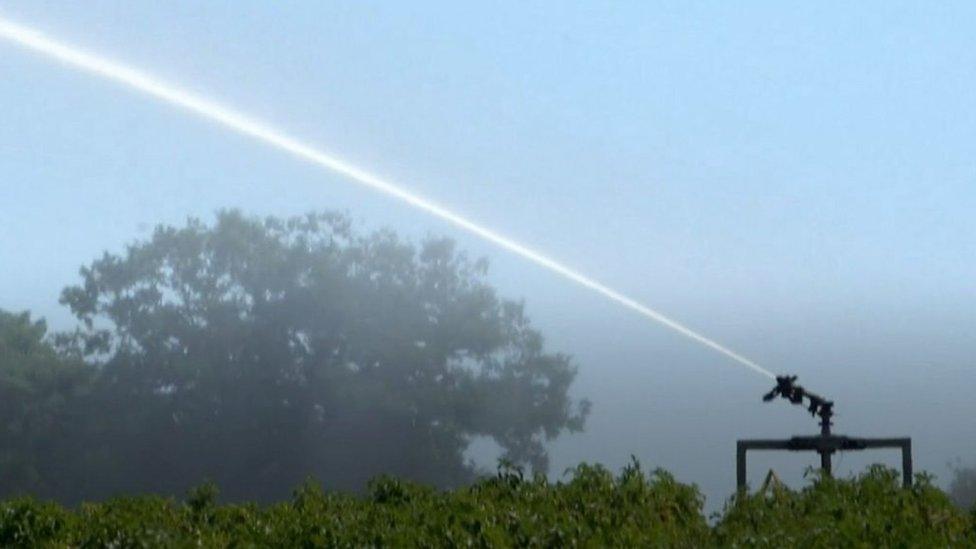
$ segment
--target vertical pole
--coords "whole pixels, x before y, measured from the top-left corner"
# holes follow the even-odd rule
[[[737,479],[737,488],[740,492],[746,490],[747,478],[746,446],[743,441],[737,441],[736,463]]]
[[[831,436],[831,426],[832,406],[825,406],[821,412],[821,437],[825,438]],[[821,458],[821,469],[826,476],[832,476],[832,452],[825,448],[818,450]]]
[[[819,451],[821,459],[821,468],[826,476],[832,476],[832,460],[831,451],[823,449]]]
[[[902,455],[902,462],[903,484],[905,488],[909,488],[912,486],[913,478],[913,466],[911,452],[911,439],[907,439],[901,443]]]

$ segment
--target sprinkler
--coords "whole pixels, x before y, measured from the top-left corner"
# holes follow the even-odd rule
[[[777,385],[763,397],[763,402],[769,402],[780,396],[788,400],[795,405],[802,405],[805,397],[809,402],[807,409],[813,416],[820,416],[821,435],[830,435],[831,419],[833,415],[833,402],[806,390],[795,383],[797,376],[776,376]]]
[[[902,468],[903,486],[911,487],[912,477],[911,438],[865,438],[834,435],[831,431],[834,408],[834,402],[808,390],[796,383],[797,376],[776,376],[776,385],[761,398],[766,403],[780,397],[797,406],[804,406],[811,415],[819,418],[820,434],[812,436],[794,436],[788,439],[754,439],[737,441],[737,485],[739,490],[745,490],[747,485],[746,472],[746,456],[748,450],[816,451],[820,456],[823,475],[832,476],[832,455],[836,452],[883,448],[899,448],[902,454]]]

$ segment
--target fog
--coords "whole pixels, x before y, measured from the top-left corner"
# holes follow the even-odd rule
[[[94,1],[83,7],[17,1],[5,3],[1,15],[147,70],[263,119],[542,251],[700,331],[775,372],[796,374],[804,385],[836,401],[836,432],[860,436],[912,436],[916,468],[949,480],[949,461],[976,462],[976,408],[971,399],[976,343],[976,168],[971,145],[976,137],[976,100],[967,92],[976,81],[976,42],[964,24],[974,8],[961,3],[918,13],[908,5],[761,7],[688,6],[572,8],[560,4],[477,8],[432,4],[405,8],[344,4],[262,7],[231,2],[154,7]],[[800,408],[760,401],[769,379],[436,219],[192,116],[3,43],[0,57],[0,309],[43,315],[54,329],[71,329],[75,320],[57,300],[63,287],[79,283],[78,267],[147,237],[158,223],[181,226],[189,215],[210,222],[221,207],[286,218],[313,210],[345,210],[363,230],[387,227],[416,242],[428,235],[449,236],[473,256],[490,259],[488,281],[505,298],[521,299],[550,351],[567,352],[580,370],[570,393],[594,403],[583,433],[562,435],[548,445],[553,476],[584,460],[619,468],[634,455],[646,466],[670,469],[680,480],[699,483],[714,511],[733,490],[735,439],[813,434],[817,424]],[[796,487],[815,455],[750,455],[750,477],[755,483],[770,468]],[[877,461],[898,465],[896,452],[869,452],[834,458],[840,475]],[[494,450],[486,442],[470,453],[490,467]]]

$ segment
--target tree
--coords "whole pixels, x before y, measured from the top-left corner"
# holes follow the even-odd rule
[[[60,355],[46,337],[47,329],[43,320],[32,321],[28,312],[16,314],[0,310],[0,493],[8,494],[32,492],[41,495],[69,492],[75,485],[69,482],[55,483],[70,467],[67,463],[72,460],[68,442],[78,424],[70,403],[81,403],[89,389],[93,371],[77,359]]]
[[[378,473],[390,473],[447,487],[471,480],[476,472],[463,454],[474,436],[492,437],[504,450],[504,459],[546,471],[545,441],[565,431],[581,431],[590,404],[567,396],[576,370],[568,356],[545,352],[541,334],[532,328],[521,303],[499,299],[485,280],[486,262],[470,260],[447,239],[428,239],[418,249],[385,230],[366,236],[355,235],[346,216],[318,213],[286,220],[249,218],[236,211],[223,211],[212,227],[191,219],[184,228],[158,227],[149,241],[130,245],[123,255],[107,254],[81,270],[82,284],[66,288],[61,297],[83,325],[74,335],[60,338],[61,348],[84,356],[98,371],[91,391],[96,416],[82,442],[104,461],[90,476],[102,491],[178,492],[208,476],[232,496],[266,499],[280,497],[310,474],[334,488],[356,489]]]
[[[968,509],[972,509],[976,513],[976,467],[968,467],[956,466],[954,469],[954,478],[949,487],[949,494],[954,503],[963,508]]]

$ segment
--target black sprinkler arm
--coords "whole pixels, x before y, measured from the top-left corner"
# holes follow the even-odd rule
[[[815,393],[808,391],[796,383],[797,376],[776,376],[777,385],[763,397],[764,401],[768,402],[780,396],[797,405],[803,404],[804,399],[808,400],[807,409],[812,415],[820,417],[821,430],[823,434],[830,434],[831,420],[833,413],[833,402]]]

